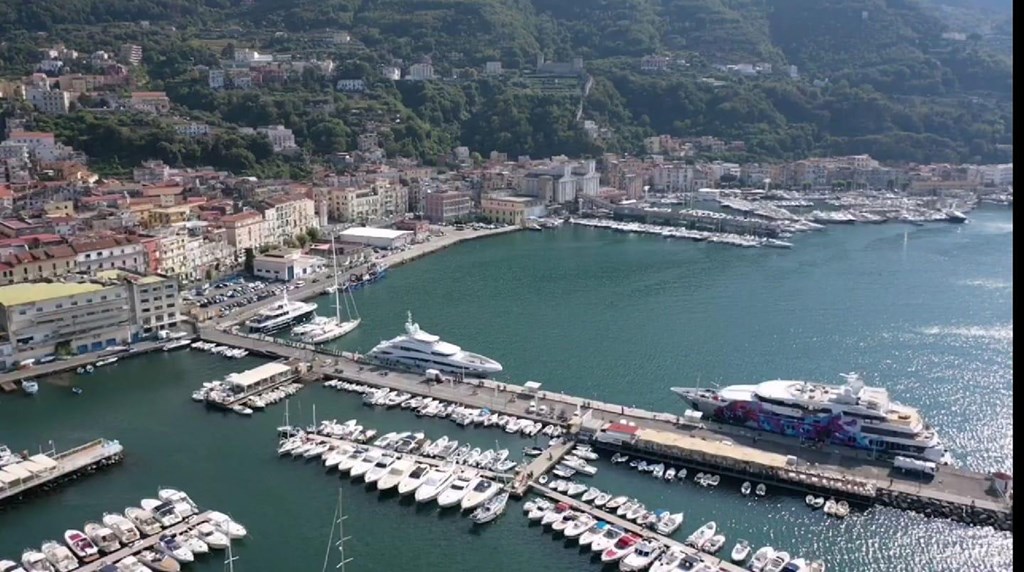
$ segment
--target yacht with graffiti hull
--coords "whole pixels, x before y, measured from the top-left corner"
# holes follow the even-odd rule
[[[502,367],[499,362],[481,355],[468,352],[456,345],[443,341],[437,336],[422,330],[413,320],[410,311],[405,326],[406,334],[378,344],[364,357],[369,360],[385,366],[397,366],[425,371],[431,369],[452,373],[459,373],[469,376],[485,376],[502,371]]]
[[[887,389],[866,386],[857,374],[843,374],[846,384],[833,385],[804,381],[780,380],[765,381],[754,385],[733,385],[718,389],[677,387],[670,389],[694,408],[716,421],[804,439],[875,451],[882,454],[912,457],[943,464],[952,464],[952,458],[933,428],[923,420],[918,410],[891,400]]]

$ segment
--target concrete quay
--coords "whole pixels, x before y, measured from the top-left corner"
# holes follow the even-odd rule
[[[688,423],[678,415],[629,407],[492,380],[468,379],[463,382],[427,383],[422,375],[388,370],[359,363],[354,355],[337,352],[329,353],[309,347],[279,343],[269,338],[258,339],[205,328],[200,334],[207,341],[244,348],[261,355],[301,359],[314,364],[314,370],[326,377],[399,390],[544,422],[566,422],[576,413],[600,424],[626,420],[643,429],[650,429],[688,438],[684,447],[675,447],[671,452],[622,448],[624,452],[770,484],[802,493],[812,492],[865,505],[891,506],[974,524],[1012,531],[1012,503],[992,493],[992,480],[989,475],[943,466],[933,480],[924,482],[895,471],[889,463],[869,458],[863,451],[833,446],[821,448],[809,447],[787,437],[712,422]],[[796,465],[737,463],[737,457],[755,458],[765,454],[797,458]],[[531,401],[549,408],[545,416],[527,410]]]
[[[66,481],[116,463],[123,459],[123,446],[118,442],[100,438],[52,456],[46,456],[47,461],[38,455],[29,457],[30,460],[10,465],[0,470],[0,507],[53,488]],[[21,478],[7,482],[12,476]]]
[[[657,534],[656,532],[576,499],[569,497],[538,484],[533,484],[531,488],[555,502],[563,502],[569,505],[574,510],[588,513],[598,519],[643,537],[656,539],[669,549],[679,549],[698,558],[703,562],[713,567],[713,569],[722,572],[741,572],[745,570],[742,566],[738,566],[728,561],[700,551],[674,539]],[[731,549],[728,543],[721,550],[725,552]]]
[[[37,365],[7,373],[0,374],[0,391],[11,392],[18,390],[21,382],[27,379],[41,378],[47,376],[70,371],[74,371],[79,367],[95,364],[99,360],[116,356],[119,360],[156,351],[161,350],[168,340],[146,341],[133,344],[130,351],[126,350],[113,352],[103,351],[63,359],[59,359],[49,363]]]
[[[74,572],[97,572],[107,565],[112,565],[129,556],[137,554],[143,550],[154,546],[159,540],[161,536],[169,534],[175,536],[199,525],[209,519],[210,510],[191,517],[176,525],[165,529],[158,533],[136,541],[130,545],[122,548],[99,559],[76,568]]]

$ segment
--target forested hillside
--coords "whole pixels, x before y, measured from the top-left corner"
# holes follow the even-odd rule
[[[942,37],[951,29],[932,0],[467,0],[252,0],[251,5],[227,0],[0,0],[0,74],[24,73],[37,56],[34,49],[47,40],[33,33],[43,31],[77,49],[97,49],[112,37],[144,45],[149,76],[178,102],[225,121],[253,124],[257,119],[238,114],[235,95],[214,95],[196,84],[190,65],[215,63],[221,53],[196,39],[218,31],[246,38],[246,45],[275,51],[308,50],[308,31],[349,30],[363,51],[321,54],[337,60],[345,77],[372,77],[381,108],[408,118],[393,130],[392,150],[432,157],[461,142],[483,153],[494,149],[514,153],[637,151],[642,137],[655,134],[710,135],[747,141],[746,159],[790,159],[817,153],[867,152],[890,161],[1009,161],[1006,145],[1012,143],[1012,67],[1009,59],[993,53],[974,36],[963,42]],[[580,94],[547,91],[516,78],[531,71],[539,53],[552,62],[581,57],[593,82],[581,115],[608,129],[600,139],[588,139],[575,117]],[[409,64],[427,56],[447,79],[433,87],[382,84],[373,71],[397,58]],[[286,93],[246,95],[268,109],[293,109],[272,117],[306,135],[319,119],[281,100],[302,101],[303,95]],[[509,72],[501,80],[472,79],[486,61],[500,61]],[[671,64],[659,72],[641,72],[640,58],[655,54],[668,56]],[[111,22],[149,20],[150,31],[119,28],[105,36]],[[757,75],[724,71],[724,65],[770,63]],[[1009,0],[942,0],[949,4],[989,4],[1013,8]],[[345,104],[333,117],[352,141]],[[289,90],[322,92],[323,84],[303,82]],[[789,65],[796,65],[798,77],[789,77]]]

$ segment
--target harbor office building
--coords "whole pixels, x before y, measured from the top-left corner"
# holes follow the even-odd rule
[[[0,369],[49,355],[85,354],[153,335],[160,330],[176,327],[179,317],[178,283],[174,279],[161,276],[143,276],[120,270],[99,272],[95,280],[78,282],[26,283],[0,287]]]
[[[253,272],[256,277],[267,280],[273,280],[289,282],[316,274],[325,268],[325,260],[321,257],[304,255],[297,249],[279,249],[256,257],[253,261]]]

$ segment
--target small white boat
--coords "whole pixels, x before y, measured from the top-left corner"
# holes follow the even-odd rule
[[[635,521],[639,519],[643,515],[648,511],[643,503],[638,503],[630,509],[625,515],[626,520]]]
[[[179,572],[181,569],[180,563],[171,557],[155,550],[146,549],[139,552],[135,557],[149,569],[159,572]]]
[[[466,470],[455,477],[448,487],[437,496],[437,501],[440,507],[445,508],[452,507],[460,504],[468,491],[471,484],[476,477],[476,471]]]
[[[720,482],[720,475],[715,474],[707,478],[707,484],[712,487],[717,486]]]
[[[647,539],[640,542],[632,553],[622,558],[619,564],[619,570],[623,572],[631,572],[643,570],[649,567],[654,560],[659,557],[665,547],[658,541]]]
[[[482,477],[478,477],[469,485],[469,489],[460,502],[462,510],[472,510],[486,502],[500,492],[501,487],[496,483],[488,479]]]
[[[717,529],[717,525],[714,521],[710,521],[701,527],[689,536],[685,543],[699,549],[709,540],[714,536]]]
[[[580,535],[578,542],[581,547],[587,547],[591,545],[593,541],[604,534],[610,525],[604,521],[598,521]]]
[[[849,514],[850,510],[849,505],[845,500],[841,500],[836,503],[836,506],[834,512],[834,516],[841,518],[845,517]]]
[[[657,533],[665,536],[669,536],[675,532],[682,524],[684,520],[684,512],[676,512],[678,513],[667,514],[658,519],[654,527]]]
[[[209,554],[210,548],[208,544],[194,533],[190,531],[187,531],[180,534],[176,537],[176,541],[182,545],[194,554]]]
[[[229,543],[229,539],[227,535],[208,522],[203,522],[194,529],[194,533],[210,547],[214,549],[225,549]]]
[[[809,572],[810,570],[808,563],[804,558],[796,558],[791,560],[782,567],[782,572]]]
[[[826,515],[833,516],[835,515],[836,508],[836,504],[837,504],[835,500],[830,498],[824,503],[823,507],[823,511]]]
[[[564,513],[561,518],[552,523],[551,526],[552,530],[556,532],[561,532],[563,531],[574,523],[582,516],[582,513],[570,510]]]
[[[753,555],[749,564],[749,569],[753,572],[762,572],[770,559],[774,556],[775,550],[769,546],[765,546],[758,549]]]
[[[605,508],[609,510],[615,510],[619,508],[629,500],[629,496],[621,495],[611,499],[605,503]]]
[[[415,490],[414,497],[417,502],[421,503],[430,502],[436,499],[440,493],[444,491],[454,479],[454,472],[451,466],[431,469],[423,479],[423,481]]]
[[[816,498],[815,496],[811,506],[815,509],[819,509],[822,508],[825,502],[825,500],[822,496],[817,496]]]
[[[750,543],[744,539],[739,539],[731,551],[730,558],[733,562],[742,563],[749,557],[752,549]]]
[[[87,522],[84,526],[83,531],[88,538],[95,544],[97,548],[105,553],[109,553],[117,551],[121,545],[119,538],[111,529],[96,522]]]
[[[158,532],[163,528],[150,511],[136,507],[127,507],[124,512],[125,516],[133,523],[142,534],[148,536]]]
[[[397,461],[396,457],[390,454],[386,454],[381,456],[373,466],[367,470],[364,476],[365,483],[370,484],[375,483],[386,474]]]
[[[544,516],[553,506],[551,502],[544,498],[539,498],[534,501],[534,504],[527,513],[528,520],[533,521],[538,521],[542,520]]]
[[[9,560],[0,561],[0,570],[7,572],[54,572],[55,569],[42,553],[31,549],[26,549],[23,553],[21,559],[20,564]]]
[[[665,471],[664,478],[665,481],[670,482],[674,480],[676,475],[676,470],[674,467],[670,467]]]
[[[776,551],[763,568],[763,572],[781,572],[783,568],[790,560],[790,554],[784,551]]]
[[[602,492],[596,496],[593,500],[593,505],[596,507],[604,507],[612,498],[610,494]]]
[[[589,487],[583,494],[579,499],[583,502],[591,503],[596,497],[602,494],[600,490],[595,487]]]
[[[666,551],[655,561],[650,565],[649,572],[674,572],[684,569],[680,567],[683,558],[691,555],[678,548],[673,548]]]
[[[117,572],[149,572],[150,569],[148,568],[141,562],[133,556],[127,556],[116,563],[115,568]]]
[[[69,572],[78,567],[79,563],[72,552],[66,547],[52,540],[43,543],[41,547],[41,552],[54,568],[59,572]]]
[[[384,452],[378,449],[371,449],[359,460],[353,465],[349,473],[352,478],[361,478],[379,461],[384,454]]]
[[[99,550],[95,543],[81,531],[73,529],[69,529],[64,532],[63,538],[65,542],[78,559],[84,562],[89,562],[99,557]]]
[[[509,497],[509,492],[503,492],[493,497],[477,508],[470,516],[474,523],[479,524],[485,524],[495,519],[503,513],[507,505]]]
[[[560,502],[550,509],[542,516],[541,521],[542,526],[548,526],[553,524],[562,518],[566,513],[570,511],[570,505],[566,503]]]
[[[171,503],[164,502],[157,499],[146,498],[139,501],[142,508],[150,512],[160,525],[166,528],[180,523],[183,519],[175,512],[174,507]]]
[[[208,520],[218,529],[226,534],[231,539],[239,539],[244,537],[248,534],[246,528],[223,513],[215,511],[211,511],[208,515]]]
[[[640,543],[641,537],[631,533],[625,535],[620,538],[610,547],[604,550],[601,554],[601,562],[606,564],[619,561],[634,552]]]
[[[158,498],[162,501],[167,502],[172,504],[176,513],[184,519],[198,513],[198,507],[186,493],[174,489],[166,488],[158,491]]]
[[[762,497],[766,495],[766,486],[764,483],[760,483],[756,486],[755,490],[755,494],[760,497]]]
[[[430,471],[430,465],[421,463],[413,465],[411,469],[404,475],[397,485],[397,491],[399,495],[406,495],[414,492],[424,481],[427,475]]]
[[[579,495],[585,492],[589,488],[587,485],[580,483],[570,483],[565,492],[566,495],[570,497],[574,497]]]
[[[726,537],[721,534],[717,534],[709,538],[700,549],[709,554],[715,554],[723,548],[726,542]]]
[[[571,539],[578,538],[588,530],[592,528],[597,521],[595,517],[587,513],[584,513],[562,531],[566,538]]]
[[[168,556],[181,563],[189,563],[193,562],[195,558],[194,554],[190,550],[180,543],[174,537],[165,534],[161,536],[155,546],[156,550]]]
[[[138,529],[129,519],[122,515],[111,513],[104,513],[102,520],[102,524],[113,532],[121,543],[126,545],[136,541],[141,537]]]
[[[608,526],[603,533],[596,537],[590,544],[591,551],[601,554],[606,550],[616,544],[626,533],[622,528],[615,526]]]
[[[820,560],[815,560],[810,563],[808,567],[809,572],[825,572],[826,568],[824,561]]]

